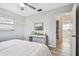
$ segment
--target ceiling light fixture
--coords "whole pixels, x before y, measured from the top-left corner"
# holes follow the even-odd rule
[[[19,3],[20,8],[21,7],[24,7],[25,6],[24,3]]]
[[[24,9],[24,5],[25,7],[24,3],[19,3],[19,7],[20,5],[22,12]]]
[[[41,12],[42,10],[43,9],[38,9],[35,7],[27,3],[19,3],[19,7],[20,5],[22,12],[24,10],[24,6],[27,6],[34,10],[37,10],[37,12]]]

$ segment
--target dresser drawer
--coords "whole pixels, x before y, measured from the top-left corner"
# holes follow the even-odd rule
[[[32,38],[32,41],[35,42],[46,44],[46,39],[42,38],[39,38],[36,37]]]

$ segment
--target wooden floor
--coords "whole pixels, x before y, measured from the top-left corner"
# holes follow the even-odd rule
[[[71,40],[67,39],[69,40],[65,39],[62,39],[64,40],[57,40],[56,47],[57,48],[53,48],[49,47],[50,50],[53,56],[71,56]]]

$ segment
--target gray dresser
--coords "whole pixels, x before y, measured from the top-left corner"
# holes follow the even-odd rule
[[[29,41],[40,43],[48,45],[48,36],[46,35],[30,35],[29,37]]]

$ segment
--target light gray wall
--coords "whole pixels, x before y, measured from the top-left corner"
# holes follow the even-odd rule
[[[21,16],[8,11],[4,10],[5,9],[0,9],[0,16],[3,16],[14,19],[15,25],[15,27],[14,31],[9,30],[5,30],[5,31],[0,30],[0,41],[2,41],[12,39],[18,39],[16,38],[20,39],[24,39],[24,17]]]
[[[30,17],[26,17],[25,22],[25,39],[29,39],[29,35],[30,36],[32,31],[34,31],[34,23],[41,22],[45,23],[44,24],[44,30],[42,32],[48,33],[47,34],[49,38],[48,42],[49,46],[54,47],[56,46],[56,20],[54,18],[55,14],[63,13],[68,12],[71,10],[72,6],[73,5],[69,5],[67,6],[53,10],[48,11],[37,14],[29,16]]]
[[[54,47],[55,47],[56,39],[56,27],[55,23],[56,23],[54,18],[55,14],[64,13],[65,12],[69,12],[72,6],[73,5],[68,5],[70,6],[67,6],[53,10],[48,11],[39,13],[37,14],[26,17],[23,17],[19,15],[13,13],[2,9],[0,9],[0,16],[6,16],[15,20],[15,30],[13,31],[0,31],[0,41],[9,40],[10,39],[14,39],[18,38],[19,39],[24,39],[26,40],[30,37],[28,36],[32,34],[31,33],[34,29],[34,23],[41,22],[45,23],[44,24],[44,31],[40,31],[43,32],[44,32],[48,34],[49,38],[48,42],[49,44],[49,46]]]
[[[49,37],[50,46],[51,45],[55,44],[51,42],[55,41],[52,39],[55,39],[55,19],[54,21],[53,16],[46,14],[38,14],[33,16],[32,16],[26,19],[25,22],[26,22],[25,25],[25,39],[29,39],[29,35],[31,35],[31,32],[34,31],[34,23],[43,22],[44,24],[44,30],[40,32],[48,33],[47,34]]]

